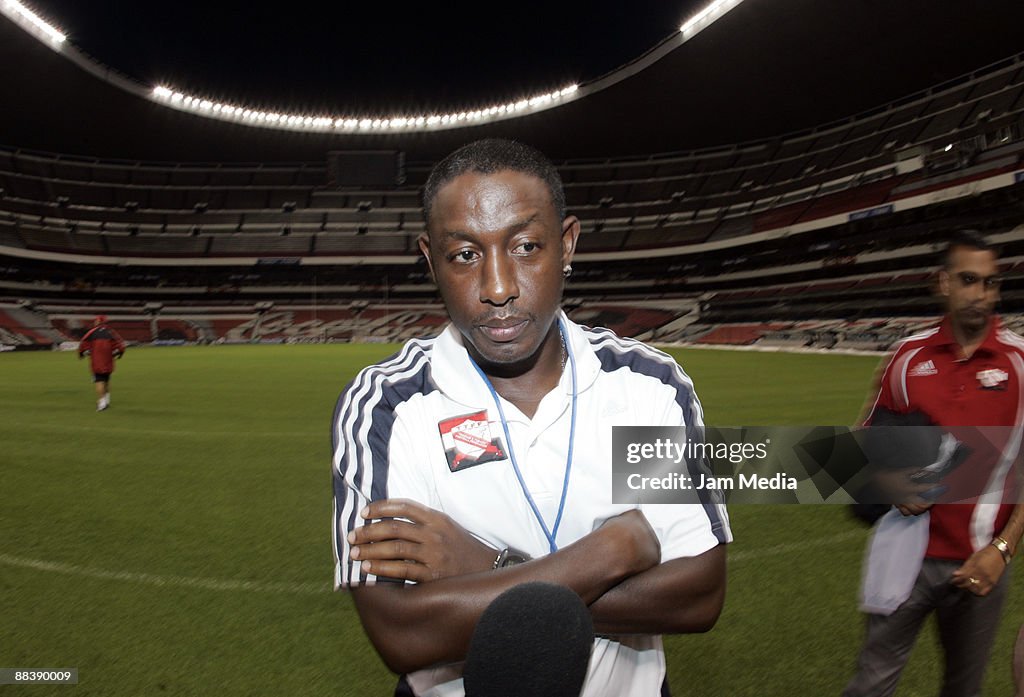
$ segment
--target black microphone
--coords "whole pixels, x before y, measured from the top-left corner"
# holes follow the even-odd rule
[[[593,625],[588,608],[574,592],[563,586],[540,582],[529,582],[512,588],[499,595],[485,610],[473,634],[463,671],[466,697],[578,697],[585,679],[594,638]]]

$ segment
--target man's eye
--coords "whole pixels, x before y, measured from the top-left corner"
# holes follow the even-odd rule
[[[533,242],[524,242],[517,247],[517,250],[522,253],[532,253],[538,249],[538,245]]]
[[[457,261],[464,262],[468,262],[472,261],[476,258],[476,254],[473,250],[465,249],[457,252],[453,255],[452,259]]]

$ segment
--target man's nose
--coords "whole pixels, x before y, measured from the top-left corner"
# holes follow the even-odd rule
[[[520,295],[516,275],[514,261],[504,254],[489,254],[482,268],[482,276],[480,286],[480,301],[495,306],[503,306]]]

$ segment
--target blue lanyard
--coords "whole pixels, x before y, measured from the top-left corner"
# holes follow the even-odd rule
[[[504,432],[510,460],[522,491],[549,544],[549,549],[552,554],[558,550],[556,538],[562,517],[566,500],[573,457],[574,440],[577,411],[577,373],[574,355],[568,337],[568,333],[561,318],[559,318],[559,327],[571,367],[572,389],[570,434],[561,496],[553,528],[549,530],[540,512],[527,487],[516,459],[507,421],[499,397],[490,381],[470,355],[470,361],[484,382],[490,392],[496,406]]]

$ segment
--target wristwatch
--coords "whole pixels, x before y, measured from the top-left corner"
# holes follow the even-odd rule
[[[1008,543],[1003,537],[997,537],[992,540],[990,544],[996,548],[1001,554],[1006,564],[1009,565],[1013,556]]]
[[[524,552],[511,547],[507,547],[500,551],[495,560],[493,565],[493,569],[506,568],[532,560],[531,557]]]

